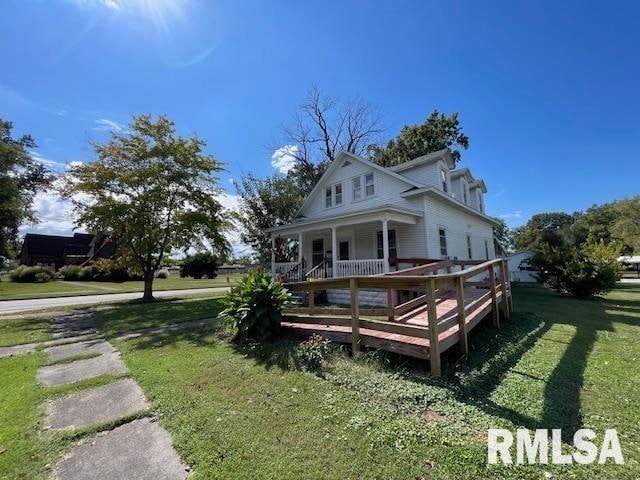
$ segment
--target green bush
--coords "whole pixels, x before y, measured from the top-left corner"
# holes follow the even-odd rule
[[[297,346],[296,351],[297,357],[304,368],[311,371],[317,370],[325,364],[333,350],[333,346],[331,342],[320,335],[313,333],[310,337],[303,341]]]
[[[282,313],[283,309],[290,299],[290,294],[283,286],[281,282],[275,280],[263,269],[246,273],[238,284],[231,289],[221,300],[224,309],[221,313],[222,318],[226,321],[227,325],[231,327],[234,339],[238,340],[253,339],[262,340],[278,331],[282,320]]]
[[[578,247],[551,248],[537,253],[531,263],[537,269],[541,272],[541,278],[545,284],[558,291],[568,293],[577,298],[588,298],[608,292],[615,287],[616,282],[620,277],[620,266],[617,260],[619,249],[617,245],[600,243],[586,243]]]
[[[180,277],[192,277],[196,279],[200,279],[204,277],[211,279],[215,278],[217,275],[217,270],[219,266],[219,262],[218,257],[209,252],[200,252],[191,256],[187,256],[184,260],[180,268]]]
[[[91,280],[91,269],[88,267],[84,267],[77,265],[68,265],[59,269],[59,273],[63,278],[65,280],[72,281]]]
[[[167,279],[169,276],[169,271],[166,269],[162,269],[158,271],[157,271],[155,276],[159,279]]]
[[[30,267],[30,266],[21,265],[10,272],[9,277],[11,281],[22,283],[42,283],[47,282],[53,279],[55,275],[54,271],[48,267],[34,266]]]

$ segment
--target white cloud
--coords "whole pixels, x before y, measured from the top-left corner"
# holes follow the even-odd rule
[[[49,159],[37,151],[36,150],[32,150],[28,152],[30,156],[34,162],[41,163],[47,167],[51,169],[55,170],[59,169],[62,165],[61,163]]]
[[[228,177],[228,182],[230,185],[234,185],[235,180],[234,179],[230,177],[229,179]]]
[[[120,6],[117,0],[102,0],[103,5],[110,9],[115,10],[120,10]]]
[[[102,119],[97,119],[93,122],[96,124],[93,128],[93,130],[100,131],[110,131],[123,132],[125,129],[123,125],[118,122],[104,118],[100,118]]]
[[[274,151],[271,163],[272,167],[279,171],[280,173],[285,174],[294,168],[297,154],[299,150],[298,146],[294,145],[286,145]]]
[[[23,225],[20,229],[20,234],[29,233],[52,234],[57,235],[68,235],[72,233],[73,229],[73,222],[71,218],[72,205],[70,200],[61,198],[58,194],[52,191],[38,192],[34,198],[33,204],[38,223],[31,225]]]
[[[499,218],[505,219],[514,218],[521,218],[522,214],[522,211],[520,210],[516,210],[510,213],[502,214],[501,215],[500,213]]]

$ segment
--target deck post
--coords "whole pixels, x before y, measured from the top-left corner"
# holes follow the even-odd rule
[[[331,256],[332,260],[332,272],[331,276],[335,278],[339,275],[337,275],[337,263],[338,259],[337,244],[337,232],[335,226],[331,226],[332,246]]]
[[[430,343],[429,352],[431,371],[432,376],[437,377],[441,377],[441,368],[439,347],[436,300],[435,291],[435,280],[431,277],[426,284],[426,298],[428,315],[427,317]]]
[[[494,264],[490,264],[488,268],[489,276],[489,286],[491,295],[492,307],[492,313],[493,325],[498,328],[500,325],[499,311],[498,310],[496,289],[495,274]]]
[[[315,313],[315,291],[311,289],[308,292],[308,309],[309,315],[313,316]]]
[[[384,262],[383,269],[385,273],[389,273],[389,253],[388,230],[388,220],[386,217],[382,219],[382,228],[383,250],[383,258]]]
[[[359,292],[358,281],[355,277],[350,279],[351,303],[352,331],[352,351],[354,356],[358,356],[360,349],[359,320]]]
[[[387,289],[387,297],[388,317],[388,321],[394,321],[394,296],[395,291],[390,289]]]
[[[464,294],[464,277],[456,277],[456,287],[457,301],[458,315],[459,335],[460,339],[459,343],[461,351],[465,355],[467,355],[469,350],[466,323],[466,316]]]
[[[500,270],[501,284],[502,301],[503,309],[503,315],[506,320],[510,320],[510,312],[508,303],[507,290],[507,284],[506,263],[503,258],[500,264],[501,272]]]

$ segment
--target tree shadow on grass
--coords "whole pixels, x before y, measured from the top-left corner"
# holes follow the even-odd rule
[[[440,379],[422,379],[413,373],[408,373],[412,380],[442,386],[451,390],[458,401],[475,406],[491,415],[506,419],[516,425],[532,429],[544,429],[561,428],[564,441],[570,441],[575,431],[583,427],[583,418],[581,410],[581,396],[587,362],[600,332],[613,332],[613,322],[635,325],[640,325],[640,318],[615,313],[611,308],[621,309],[612,305],[623,303],[628,304],[627,308],[638,306],[637,302],[602,299],[580,301],[540,288],[532,294],[534,300],[524,303],[514,313],[510,321],[504,322],[499,330],[484,325],[470,333],[471,352],[466,367],[460,368],[452,358],[460,358],[455,349],[445,354],[444,376]],[[542,414],[539,418],[534,418],[492,401],[491,396],[509,374],[524,375],[535,381],[545,382]],[[557,341],[547,335],[554,325],[568,325],[574,328],[572,336],[567,345],[552,371],[546,378],[517,371],[515,367],[526,353],[546,335],[544,342]]]

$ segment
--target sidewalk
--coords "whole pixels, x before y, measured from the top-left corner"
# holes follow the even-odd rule
[[[134,292],[132,293],[96,294],[97,295],[74,296],[47,298],[16,300],[8,300],[0,301],[0,315],[4,314],[15,313],[37,310],[54,307],[67,306],[90,305],[104,303],[140,299],[142,296],[142,292]],[[182,296],[187,295],[207,293],[226,292],[229,287],[213,287],[207,288],[175,290],[157,291],[153,293],[156,298]]]

